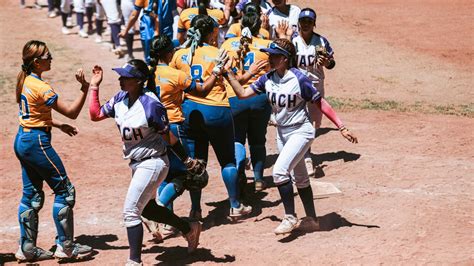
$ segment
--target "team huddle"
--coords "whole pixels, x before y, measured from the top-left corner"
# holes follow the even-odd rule
[[[239,3],[202,0],[183,2],[177,1],[181,11],[175,33],[172,29],[176,2],[135,0],[135,7],[122,32],[114,30],[115,37],[127,38],[136,21],[140,18],[140,32],[145,60],[131,59],[124,66],[112,69],[119,75],[120,89],[107,103],[100,103],[99,94],[104,72],[100,65],[94,66],[89,81],[81,69],[76,72],[76,79],[81,85],[81,94],[71,103],[65,103],[42,77],[42,73],[51,69],[52,54],[44,42],[33,40],[24,45],[22,69],[18,75],[16,98],[19,105],[19,130],[13,147],[22,167],[23,193],[18,212],[21,237],[16,257],[20,262],[50,259],[82,258],[92,255],[93,248],[74,242],[73,208],[75,203],[75,189],[68,176],[61,160],[51,145],[51,128],[55,127],[72,136],[78,133],[76,128],[52,119],[52,109],[71,119],[76,119],[88,98],[89,118],[97,122],[112,117],[117,124],[123,144],[124,159],[129,160],[132,176],[123,208],[123,220],[126,228],[130,252],[126,265],[142,265],[141,252],[145,226],[158,239],[181,232],[187,242],[189,254],[198,248],[202,219],[201,196],[210,180],[206,170],[209,144],[213,148],[219,164],[230,206],[228,216],[235,220],[244,218],[252,213],[252,202],[246,202],[245,188],[247,180],[245,169],[249,160],[254,174],[254,186],[256,193],[266,188],[263,176],[266,153],[266,134],[268,125],[276,126],[279,155],[273,167],[272,175],[284,208],[281,223],[273,230],[276,235],[290,234],[298,225],[316,229],[318,224],[309,177],[315,174],[309,151],[324,114],[339,129],[342,136],[354,144],[358,138],[346,128],[331,106],[324,98],[324,68],[331,69],[335,66],[334,53],[327,39],[315,32],[316,14],[314,10],[287,4],[285,0],[273,0],[274,7],[265,1],[243,0]],[[43,180],[54,192],[53,216],[57,232],[55,253],[36,246],[38,230],[38,214],[44,203]],[[173,213],[173,201],[187,190],[190,196],[189,218],[184,219]],[[295,210],[294,184],[304,207],[305,219],[298,220]],[[247,141],[250,155],[245,154]]]

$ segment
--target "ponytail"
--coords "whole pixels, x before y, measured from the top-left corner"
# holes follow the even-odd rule
[[[47,50],[46,44],[43,41],[32,40],[27,42],[23,48],[22,55],[22,59],[23,63],[21,67],[21,71],[18,73],[17,78],[16,90],[15,94],[17,103],[20,103],[22,90],[23,88],[24,82],[27,76],[31,74],[33,70],[33,64],[35,59],[43,55]]]
[[[192,65],[192,58],[198,46],[202,44],[205,39],[213,32],[216,25],[215,21],[210,17],[206,15],[198,15],[191,20],[191,28],[187,32],[187,38],[186,42],[181,45],[181,48],[190,48],[187,57],[187,61],[188,65]]]
[[[207,9],[209,5],[209,0],[199,0],[198,3],[199,16],[200,15],[208,15]]]

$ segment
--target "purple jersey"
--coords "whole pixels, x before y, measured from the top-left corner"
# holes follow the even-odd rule
[[[272,107],[276,122],[280,126],[291,126],[305,123],[310,121],[308,113],[306,109],[306,102],[319,100],[321,96],[317,89],[312,85],[311,80],[299,70],[296,68],[292,68],[281,78],[274,70],[262,76],[254,83],[249,86],[258,94],[265,92]]]
[[[139,97],[129,109],[129,98],[127,92],[121,91],[101,107],[101,112],[108,117],[114,118],[121,134],[124,144],[123,148],[124,154],[124,159],[141,160],[148,157],[159,156],[166,152],[166,142],[162,139],[161,134],[168,132],[168,120],[166,110],[154,93],[147,91],[141,95]]]

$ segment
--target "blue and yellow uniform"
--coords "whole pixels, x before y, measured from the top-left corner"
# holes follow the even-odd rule
[[[246,153],[245,146],[246,140],[248,137],[251,160],[253,168],[255,181],[262,181],[263,177],[264,163],[266,155],[265,145],[267,124],[271,114],[271,107],[268,102],[266,95],[262,94],[246,99],[238,99],[230,85],[226,82],[227,91],[234,121],[236,162],[240,178],[245,178],[245,163]],[[240,65],[236,68],[238,76],[245,73],[241,70],[249,71],[250,65],[261,60],[268,60],[268,55],[260,51],[261,48],[266,48],[270,45],[271,41],[253,37],[251,43],[249,43],[249,50],[246,54],[242,62],[236,61]],[[239,51],[241,37],[235,37],[227,40],[222,44],[221,48],[229,52],[229,55],[238,58],[237,52]],[[265,70],[253,76],[243,87],[246,88],[257,80],[261,75],[265,74]]]
[[[14,145],[14,151],[21,164],[23,184],[23,194],[20,204],[18,213],[21,235],[20,245],[24,245],[36,237],[33,224],[37,218],[38,211],[42,208],[44,200],[43,181],[45,181],[54,192],[55,196],[53,208],[53,215],[58,234],[57,241],[61,243],[67,240],[72,241],[72,233],[62,225],[64,218],[72,214],[75,198],[75,190],[66,173],[63,163],[51,144],[51,134],[52,120],[51,111],[58,98],[58,96],[50,85],[34,74],[26,77],[21,93],[19,108],[19,128]]]
[[[179,132],[183,122],[185,119],[183,114],[181,105],[183,101],[185,91],[193,90],[195,88],[196,84],[189,75],[184,72],[171,67],[165,64],[158,64],[156,68],[155,75],[156,92],[160,99],[161,103],[165,106],[170,124],[169,125],[172,132],[182,143]],[[169,151],[168,153],[168,157],[170,161],[170,168],[166,180],[161,183],[158,192],[158,199],[160,203],[172,210],[172,202],[183,192],[184,188],[182,183],[179,177],[186,174],[186,168],[182,162],[174,153]],[[173,184],[172,186],[168,184]]]
[[[186,32],[191,26],[191,22],[193,18],[199,14],[199,9],[197,8],[187,8],[181,12],[178,22],[178,32]],[[219,25],[224,25],[225,21],[224,11],[217,9],[207,9],[208,16],[209,16],[214,19],[215,22]]]
[[[225,36],[226,41],[228,38],[239,37],[241,36],[241,23],[233,23],[229,28]],[[262,28],[260,28],[259,33],[256,37],[267,40],[271,39],[270,38],[270,34],[266,29]]]
[[[184,139],[191,157],[207,160],[209,143],[211,144],[221,167],[223,179],[228,192],[231,208],[240,208],[240,203],[238,199],[237,174],[237,170],[235,164],[233,123],[232,114],[230,109],[225,86],[222,79],[219,79],[208,93],[201,93],[194,90],[185,94],[185,99],[182,105],[185,120],[183,124],[183,132],[179,135]],[[215,61],[218,56],[219,50],[215,47],[204,44],[196,49],[192,59],[192,64],[187,63],[191,60],[188,56],[190,48],[182,49],[175,53],[171,62],[170,66],[190,74],[195,81],[200,82],[209,78],[215,65]],[[200,203],[201,191],[191,192],[192,206],[192,211],[201,211]]]

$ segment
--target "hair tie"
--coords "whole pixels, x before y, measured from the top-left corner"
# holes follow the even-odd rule
[[[22,71],[28,73],[29,71],[29,65],[22,64],[21,67]]]

